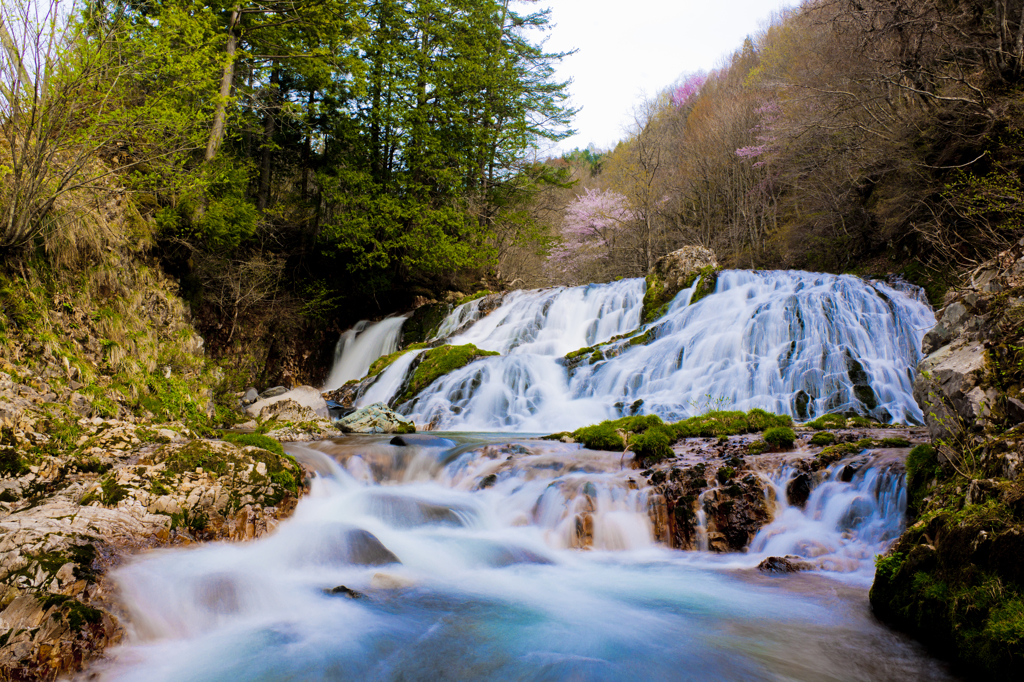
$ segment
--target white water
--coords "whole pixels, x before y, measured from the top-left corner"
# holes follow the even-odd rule
[[[360,321],[352,328],[342,333],[336,345],[334,360],[329,376],[321,390],[325,392],[337,389],[349,380],[361,378],[366,375],[373,361],[396,350],[401,337],[401,329],[407,318],[403,316],[392,316],[375,323]]]
[[[781,501],[782,515],[763,551],[724,556],[670,551],[653,545],[645,491],[636,489],[618,454],[587,452],[566,444],[469,436],[436,437],[423,434],[409,437],[413,447],[388,446],[386,437],[362,436],[288,449],[330,476],[315,479],[312,492],[271,538],[243,545],[212,544],[191,550],[156,552],[137,559],[114,574],[132,623],[131,643],[113,651],[112,662],[97,671],[99,680],[468,680],[863,680],[948,679],[942,668],[901,637],[874,623],[862,608],[872,560],[845,554],[848,564],[826,563],[821,557],[843,555],[843,547],[865,546],[873,553],[885,546],[870,500],[890,498],[882,462],[849,482],[822,489],[822,505],[809,504],[806,519]],[[825,581],[816,574],[769,578],[750,571],[773,542],[803,535],[814,546],[825,533],[839,545],[817,556],[822,569],[845,571],[852,581]],[[862,514],[831,514],[839,499],[865,498]],[[363,593],[359,600],[322,592],[339,584]],[[890,500],[873,505],[888,522],[900,523]],[[376,537],[402,563],[386,563],[368,535]],[[342,467],[324,461],[324,453],[336,459]],[[583,544],[593,551],[568,549]]]
[[[935,322],[931,309],[919,300],[880,282],[868,283],[854,277],[798,272],[727,271],[720,273],[715,293],[690,306],[691,289],[679,293],[665,316],[649,326],[656,339],[646,345],[615,344],[616,356],[569,370],[562,359],[566,352],[600,343],[636,328],[642,302],[642,279],[577,288],[514,292],[505,298],[501,306],[449,341],[501,352],[503,356],[483,358],[440,378],[400,410],[418,423],[444,429],[544,432],[567,430],[632,413],[654,413],[671,422],[691,415],[708,402],[730,409],[762,408],[806,420],[828,412],[860,412],[884,421],[920,423],[922,415],[912,396],[912,374],[920,358],[920,341]],[[472,303],[455,310],[441,329],[456,328],[471,318]]]

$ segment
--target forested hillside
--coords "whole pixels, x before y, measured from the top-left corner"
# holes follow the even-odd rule
[[[542,49],[549,14],[526,3],[486,0],[362,3],[349,0],[274,1],[257,4],[175,1],[53,2],[3,4],[0,192],[2,265],[21,277],[27,268],[65,271],[93,267],[105,259],[150,258],[178,278],[213,352],[230,353],[243,336],[248,343],[406,307],[415,295],[457,287],[460,277],[480,278],[504,246],[530,228],[520,215],[533,185],[546,179],[549,169],[525,161],[537,140],[556,140],[570,132],[565,83],[553,80],[553,65],[562,57]]]
[[[1021,184],[1022,98],[1020,88],[1024,55],[1024,3],[1007,0],[819,0],[778,15],[762,33],[750,37],[722,67],[710,73],[692,73],[635,109],[633,132],[613,150],[577,152],[551,165],[568,167],[579,184],[558,197],[565,209],[554,223],[564,245],[538,276],[577,282],[645,274],[654,259],[681,244],[707,245],[732,267],[790,267],[869,274],[901,270],[937,292],[952,281],[955,267],[977,263],[1020,238],[1024,190]]]
[[[570,85],[553,74],[562,55],[544,50],[550,14],[533,2],[502,0],[431,1],[274,0],[251,5],[170,0],[97,2],[4,4],[2,18],[0,193],[2,264],[14,289],[44,271],[62,276],[106,265],[147,262],[175,276],[212,354],[270,378],[295,371],[314,382],[334,335],[359,318],[381,316],[447,292],[587,282],[644,275],[659,256],[686,243],[710,247],[727,267],[789,267],[867,274],[900,271],[938,297],[956,278],[957,267],[978,263],[1022,236],[1021,78],[1024,67],[1024,2],[1017,0],[817,0],[780,14],[711,73],[690,73],[635,109],[633,131],[612,150],[580,150],[541,162],[539,150],[571,133]]]

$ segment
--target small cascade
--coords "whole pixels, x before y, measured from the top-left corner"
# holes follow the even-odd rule
[[[471,343],[503,355],[481,359],[442,377],[399,410],[417,422],[443,429],[545,432],[565,430],[634,413],[655,414],[670,422],[691,416],[696,406],[711,399],[729,409],[761,408],[806,420],[830,412],[867,414],[883,422],[919,423],[923,416],[912,396],[913,371],[920,359],[920,341],[934,323],[934,313],[902,283],[900,290],[881,282],[867,282],[854,277],[801,272],[726,271],[719,274],[715,293],[690,306],[691,289],[679,292],[665,316],[638,332],[593,351],[588,348],[633,331],[638,325],[644,281],[628,280],[605,285],[512,292],[494,311],[468,326],[475,301],[456,309],[441,328],[463,328],[449,343]],[[585,348],[580,361],[566,362],[565,354]]]
[[[321,390],[325,392],[337,389],[349,380],[361,378],[366,375],[373,361],[380,357],[396,351],[401,337],[401,330],[407,318],[403,316],[392,316],[378,322],[360,321],[350,329],[342,333],[336,345],[334,361],[327,380]]]
[[[751,543],[750,552],[760,556],[798,556],[817,569],[845,573],[859,572],[873,575],[873,557],[884,551],[901,534],[905,527],[906,499],[905,475],[902,461],[891,457],[875,456],[865,461],[863,456],[841,460],[820,474],[822,480],[813,488],[803,508],[790,504],[786,493],[788,484],[797,473],[792,467],[784,467],[771,478],[776,508],[774,520],[759,531]]]
[[[653,542],[648,493],[617,453],[591,452],[572,444],[470,434],[443,437],[422,433],[405,436],[407,446],[391,445],[387,436],[352,435],[340,440],[288,445],[289,452],[318,471],[309,493],[275,534],[252,543],[208,545],[142,555],[113,572],[133,633],[90,677],[97,680],[418,679],[636,679],[638,660],[650,679],[677,679],[681,669],[699,679],[884,680],[949,679],[941,668],[876,623],[862,606],[866,588],[855,581],[767,580],[752,570],[763,554],[800,554],[823,570],[849,570],[853,561],[865,568],[898,530],[904,504],[903,479],[896,460],[852,458],[828,470],[802,511],[787,504],[784,490],[793,470],[785,469],[771,476],[779,509],[776,520],[758,535],[750,554],[717,555],[666,550]]]

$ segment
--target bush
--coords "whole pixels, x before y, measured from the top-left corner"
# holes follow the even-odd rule
[[[822,432],[815,433],[809,441],[811,445],[820,446],[825,446],[833,444],[835,441],[835,435],[828,431],[820,431]]]
[[[790,428],[786,427],[774,427],[766,430],[763,435],[763,440],[771,445],[780,448],[788,448],[792,446],[796,438],[794,431]]]

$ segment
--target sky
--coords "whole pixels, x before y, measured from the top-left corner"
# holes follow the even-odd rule
[[[578,53],[563,60],[558,72],[560,79],[571,79],[572,105],[582,108],[574,122],[577,134],[559,144],[551,153],[586,147],[592,143],[599,149],[609,149],[624,136],[635,106],[645,98],[652,97],[685,74],[713,69],[742,44],[744,37],[756,35],[774,11],[797,4],[797,0],[580,0],[540,0],[538,7],[551,6],[553,25],[546,47],[549,51],[565,51],[578,48]],[[530,9],[525,3],[516,3],[518,12]]]

